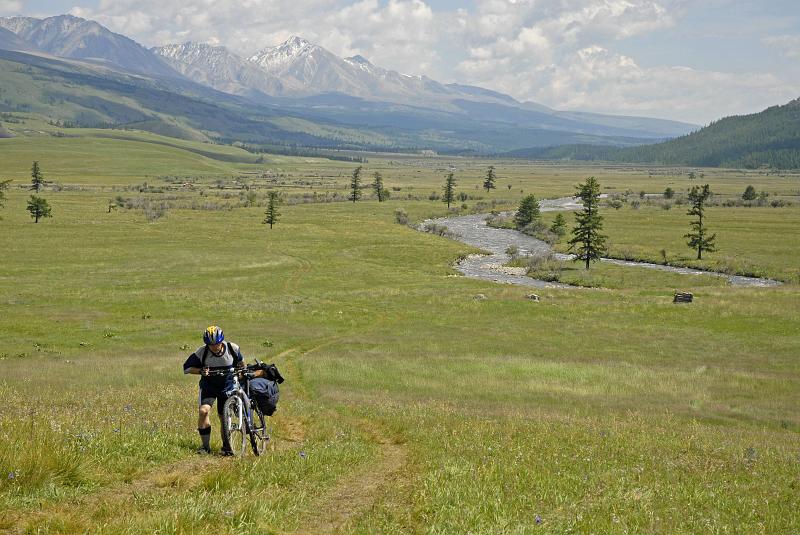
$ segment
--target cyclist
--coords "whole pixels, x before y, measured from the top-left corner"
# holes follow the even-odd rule
[[[213,376],[208,373],[214,370],[229,370],[235,367],[240,368],[244,366],[244,358],[241,353],[239,346],[231,342],[226,342],[221,328],[215,325],[207,327],[203,335],[203,340],[205,344],[189,355],[183,366],[185,374],[201,375],[199,386],[199,406],[198,431],[202,444],[197,453],[211,453],[210,440],[211,434],[210,411],[216,399],[218,403],[217,411],[221,419],[224,403],[233,387],[233,379],[232,375]],[[223,442],[222,454],[228,456],[233,454],[223,432],[222,434]]]

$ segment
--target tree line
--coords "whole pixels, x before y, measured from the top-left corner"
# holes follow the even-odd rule
[[[623,148],[593,145],[565,145],[554,147],[540,147],[512,151],[507,155],[540,159],[567,159],[587,161],[599,161],[716,167],[796,169],[800,168],[800,98],[781,106],[774,106],[755,114],[722,118],[695,132],[660,143]]]
[[[575,225],[572,231],[572,238],[568,241],[569,251],[575,255],[575,260],[585,262],[585,269],[590,269],[591,262],[599,260],[606,252],[606,237],[603,233],[603,218],[600,212],[600,186],[595,177],[589,177],[585,183],[576,185],[576,198],[581,200],[583,209],[575,214]],[[689,247],[697,251],[697,260],[702,259],[703,252],[714,252],[716,234],[709,234],[704,221],[706,205],[713,194],[707,184],[701,187],[693,186],[688,193],[690,207],[687,215],[695,217],[690,222],[690,232],[685,235]],[[38,195],[47,183],[37,160],[31,165],[31,184],[29,189],[37,193],[30,196],[26,208],[36,224],[40,219],[52,217],[52,211],[47,199]],[[514,217],[515,226],[521,231],[540,223],[541,213],[539,202],[532,193],[521,200]],[[279,210],[281,198],[278,192],[270,191],[263,221],[271,230],[281,217]],[[361,199],[363,187],[361,176],[364,167],[358,165],[351,173],[349,200],[354,203]],[[445,176],[442,199],[449,209],[456,198],[457,179],[452,171]],[[389,191],[385,188],[381,172],[375,171],[371,186],[379,203],[389,199]],[[559,237],[566,235],[566,219],[559,212],[548,230]],[[488,166],[482,186],[488,192],[496,188],[495,182],[497,177],[494,166]],[[6,193],[11,180],[0,181],[0,208],[5,207]],[[755,200],[758,196],[753,185],[748,185],[741,197],[746,201]],[[664,193],[665,198],[671,198],[675,193],[669,186]]]

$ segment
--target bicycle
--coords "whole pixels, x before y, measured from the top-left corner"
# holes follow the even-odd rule
[[[234,456],[240,457],[244,455],[248,438],[254,455],[258,456],[263,453],[270,438],[269,424],[266,417],[257,403],[251,398],[249,381],[256,377],[255,371],[260,369],[260,363],[251,365],[242,370],[231,369],[223,370],[213,370],[208,373],[212,376],[233,376],[233,388],[227,392],[228,397],[223,406],[221,417],[224,437],[229,445]]]

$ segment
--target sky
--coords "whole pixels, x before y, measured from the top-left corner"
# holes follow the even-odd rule
[[[245,57],[297,34],[341,56],[360,54],[375,64],[407,74],[422,74],[439,81],[478,85],[553,108],[674,119],[702,125],[725,116],[750,113],[800,97],[800,0],[365,0],[0,0],[0,16],[21,15],[40,17],[66,13],[92,19],[147,46],[190,41],[220,44]]]

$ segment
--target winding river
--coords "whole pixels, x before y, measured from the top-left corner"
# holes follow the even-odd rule
[[[503,267],[512,259],[506,252],[510,246],[516,246],[520,255],[549,252],[551,248],[547,243],[517,231],[508,229],[499,229],[487,226],[485,220],[489,214],[478,214],[425,220],[421,228],[430,223],[446,227],[456,235],[454,239],[489,252],[488,255],[470,255],[455,266],[464,275],[473,278],[540,288],[566,288],[571,286],[534,279],[525,275],[525,268]],[[776,280],[730,275],[709,271],[641,262],[635,262],[606,258],[600,261],[618,265],[651,269],[690,275],[707,275],[727,278],[731,285],[742,286],[774,286],[782,284]],[[578,210],[582,208],[572,197],[540,201],[540,211],[563,211]],[[560,260],[571,260],[574,256],[556,253],[555,257]]]

